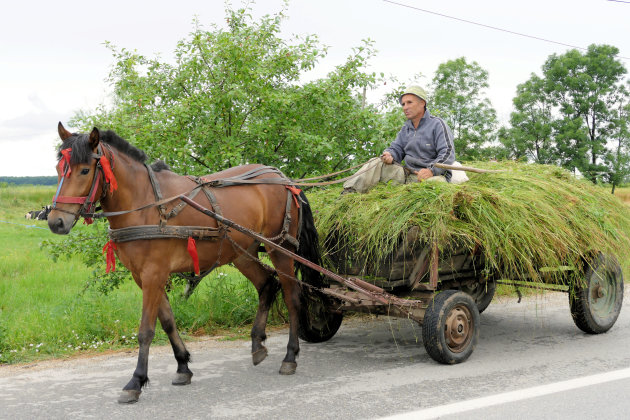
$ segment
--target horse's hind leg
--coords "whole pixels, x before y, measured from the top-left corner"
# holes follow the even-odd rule
[[[270,308],[274,301],[280,286],[278,282],[273,274],[269,274],[267,279],[258,291],[259,297],[259,304],[256,316],[253,325],[251,333],[252,343],[252,360],[254,365],[260,364],[266,357],[268,352],[263,343],[266,339],[266,325]]]
[[[159,308],[158,315],[162,328],[167,335],[172,346],[175,358],[178,364],[176,374],[172,381],[172,385],[185,385],[190,384],[193,374],[187,366],[190,360],[190,354],[187,350],[177,330],[174,317],[167,295],[165,293]]]
[[[261,363],[266,357],[268,352],[263,343],[266,339],[266,325],[270,308],[274,301],[280,286],[273,271],[267,269],[259,263],[251,258],[257,256],[258,243],[255,243],[246,250],[250,256],[242,255],[233,262],[239,271],[253,283],[257,290],[259,297],[259,304],[258,308],[251,332],[252,344],[252,360],[254,365]]]
[[[286,355],[282,363],[279,373],[285,375],[290,375],[295,373],[297,367],[296,358],[299,353],[298,324],[299,323],[298,316],[300,305],[300,286],[294,276],[294,265],[292,259],[275,251],[271,250],[268,253],[278,273],[285,303],[289,314],[290,328]]]

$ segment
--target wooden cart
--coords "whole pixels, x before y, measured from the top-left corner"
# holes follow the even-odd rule
[[[472,354],[479,336],[480,313],[486,309],[493,298],[497,283],[517,281],[520,287],[540,287],[568,292],[571,315],[577,327],[589,334],[604,333],[613,326],[620,312],[623,299],[623,276],[621,268],[614,256],[593,252],[590,261],[583,262],[585,269],[577,276],[547,276],[554,281],[547,283],[533,282],[529,279],[500,279],[492,272],[486,270],[483,252],[479,250],[470,251],[461,249],[448,250],[440,255],[437,245],[417,244],[417,227],[409,231],[396,251],[381,261],[369,262],[355,260],[353,251],[338,238],[326,242],[334,244],[326,253],[335,272],[313,263],[253,232],[203,207],[184,196],[179,196],[182,200],[225,225],[246,234],[278,251],[288,255],[298,262],[318,271],[326,278],[325,287],[303,284],[299,336],[309,342],[323,342],[333,337],[339,329],[345,312],[363,312],[411,319],[422,325],[422,338],[425,349],[432,358],[440,363],[451,364],[463,362]],[[568,273],[573,267],[540,267],[542,272],[562,271]],[[566,282],[558,282],[558,278],[567,278]]]

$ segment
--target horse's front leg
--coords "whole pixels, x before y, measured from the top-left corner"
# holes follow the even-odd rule
[[[158,313],[158,317],[163,329],[168,336],[170,342],[174,353],[175,358],[178,364],[176,374],[172,381],[172,385],[185,385],[190,384],[193,374],[188,367],[190,359],[190,354],[187,350],[182,339],[178,333],[173,313],[167,296],[164,292]]]
[[[143,294],[143,302],[142,315],[138,334],[139,350],[137,365],[135,370],[131,379],[124,388],[118,400],[119,403],[133,403],[137,402],[141,393],[142,389],[149,380],[148,375],[148,361],[150,345],[154,337],[157,316],[164,293],[164,283],[155,281],[148,281],[143,277],[142,282],[137,282],[141,285]]]

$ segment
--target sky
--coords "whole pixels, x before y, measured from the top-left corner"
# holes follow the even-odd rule
[[[630,2],[602,0],[533,0],[517,2],[502,0],[395,0],[397,4],[383,0],[291,0],[288,6],[281,36],[289,40],[295,35],[316,34],[329,49],[328,56],[320,61],[310,77],[323,77],[338,65],[365,39],[372,39],[378,53],[370,62],[369,70],[395,77],[403,84],[412,83],[428,86],[439,64],[461,57],[476,62],[490,74],[487,95],[503,123],[508,120],[517,86],[529,79],[532,73],[541,74],[541,67],[550,54],[564,54],[570,47],[504,32],[418,10],[422,9],[452,17],[577,47],[585,48],[592,44],[608,44],[618,48],[621,62],[630,69]],[[125,0],[109,0],[105,2],[65,0],[33,0],[29,2],[10,2],[2,8],[3,23],[0,27],[0,176],[28,176],[55,175],[57,127],[59,120],[72,130],[67,121],[79,111],[91,111],[101,104],[107,104],[111,90],[106,80],[114,60],[105,42],[149,56],[169,60],[178,41],[185,39],[193,29],[193,20],[196,16],[206,30],[213,24],[225,26],[225,3],[221,0]],[[251,3],[253,17],[276,13],[283,8],[283,0],[259,0]],[[377,102],[382,92],[368,92],[368,101]],[[239,0],[231,0],[232,7],[237,8],[244,4]]]

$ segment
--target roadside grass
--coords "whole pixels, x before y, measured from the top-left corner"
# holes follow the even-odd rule
[[[86,288],[86,281],[92,276],[90,271],[77,257],[54,263],[40,247],[42,240],[58,239],[48,230],[46,221],[25,220],[24,215],[27,211],[37,209],[50,201],[55,188],[23,186],[0,188],[0,304],[0,364],[28,362],[48,358],[66,357],[80,353],[137,347],[137,331],[141,314],[142,291],[131,281],[124,282],[119,288],[105,295],[92,288]],[[168,294],[183,339],[206,334],[217,334],[240,338],[247,336],[257,308],[257,294],[253,285],[232,267],[222,267],[205,278],[189,300],[182,298],[183,285],[176,283]],[[270,326],[283,324],[285,317],[281,308],[275,307],[270,317]],[[167,344],[168,340],[157,323],[155,343]]]

